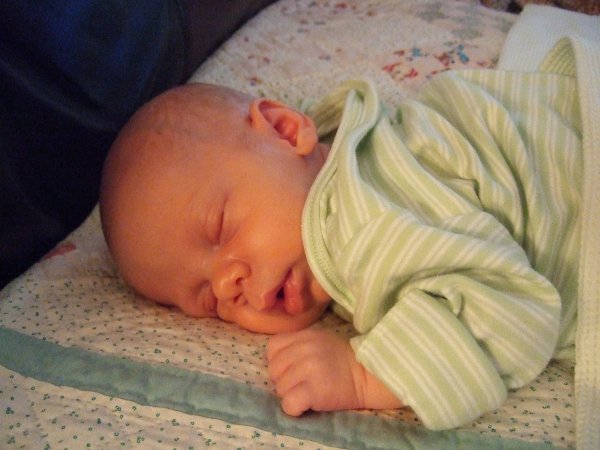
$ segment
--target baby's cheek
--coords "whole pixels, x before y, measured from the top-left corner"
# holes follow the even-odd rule
[[[314,276],[310,283],[309,288],[310,293],[314,300],[318,303],[323,303],[327,305],[331,302],[331,297],[325,290],[317,280]]]
[[[201,305],[190,305],[192,306],[181,307],[179,308],[187,315],[197,318],[215,318],[219,317],[216,310],[208,310]]]
[[[182,300],[176,301],[168,300],[157,302],[166,306],[170,306],[175,307],[181,311],[185,314],[191,317],[198,318],[206,318],[217,317],[216,307],[214,310],[207,309],[201,302],[195,301],[195,299],[191,301]]]

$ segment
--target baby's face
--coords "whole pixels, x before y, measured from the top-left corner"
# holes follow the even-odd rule
[[[309,269],[301,240],[301,216],[308,192],[326,157],[326,149],[317,144],[311,152],[300,155],[288,141],[259,130],[251,120],[228,117],[228,124],[235,123],[234,132],[200,149],[194,137],[184,133],[175,139],[180,152],[162,152],[154,162],[141,165],[127,194],[129,235],[121,236],[129,242],[117,252],[120,268],[126,280],[145,296],[165,304],[176,305],[192,317],[217,317],[255,332],[276,333],[299,330],[313,323],[321,316],[329,301],[329,296],[321,287]],[[168,146],[174,144],[172,137],[156,136],[156,144]]]

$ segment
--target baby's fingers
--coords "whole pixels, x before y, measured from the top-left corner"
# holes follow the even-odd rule
[[[277,383],[290,367],[294,365],[296,361],[294,357],[295,352],[280,351],[276,353],[272,352],[269,352],[268,357],[268,367],[269,377],[273,382]]]
[[[311,378],[309,372],[308,374],[306,365],[289,363],[281,359],[275,361],[269,368],[270,376],[275,385],[275,389],[278,395],[283,398],[294,388],[298,385],[305,383],[311,382]]]
[[[304,361],[307,355],[307,349],[304,341],[302,332],[291,333],[278,335],[270,337],[267,349],[267,358],[270,378],[274,381],[291,366]]]
[[[293,332],[289,333],[286,333],[270,336],[267,349],[267,357],[269,362],[283,352],[284,352],[301,341],[303,336],[302,332]]]
[[[310,409],[312,405],[311,398],[311,393],[309,387],[304,383],[296,385],[288,391],[282,399],[282,408],[285,413],[291,416],[299,416],[306,411]]]

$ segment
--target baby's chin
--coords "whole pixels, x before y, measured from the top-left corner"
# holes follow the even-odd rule
[[[230,314],[218,309],[219,316],[222,320],[236,324],[241,328],[252,332],[266,334],[278,334],[299,331],[310,326],[319,320],[327,307],[327,303],[322,304],[316,304],[311,308],[299,314],[293,315],[286,312],[284,306],[281,304],[266,312],[256,311],[250,306],[236,310],[234,315]]]

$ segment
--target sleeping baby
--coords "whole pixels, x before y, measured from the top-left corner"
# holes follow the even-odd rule
[[[417,98],[403,100],[395,115],[388,114],[370,80],[349,81],[302,113],[275,100],[251,97],[224,87],[193,83],[167,92],[143,107],[120,133],[105,164],[101,196],[101,219],[109,250],[124,280],[143,296],[196,317],[216,317],[255,332],[272,334],[268,346],[269,373],[285,412],[296,417],[307,410],[372,409],[411,407],[429,429],[444,429],[464,425],[501,405],[509,390],[531,383],[553,357],[573,358],[580,228],[581,135],[576,83],[571,76],[491,71],[446,72],[428,83]],[[358,334],[350,340],[312,326],[331,303],[335,312],[352,323]]]

